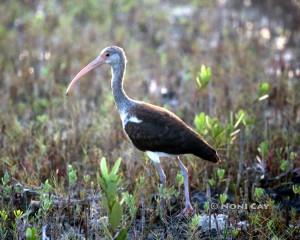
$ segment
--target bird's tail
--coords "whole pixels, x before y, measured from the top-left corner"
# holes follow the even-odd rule
[[[213,149],[212,148],[210,153],[206,153],[205,157],[203,157],[203,159],[216,163],[220,161],[220,159],[217,152],[215,152],[217,151]]]
[[[202,140],[200,144],[198,142],[198,146],[196,150],[193,154],[205,160],[216,163],[220,161],[220,159],[216,150],[203,140]]]

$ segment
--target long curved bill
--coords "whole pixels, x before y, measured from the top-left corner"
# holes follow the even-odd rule
[[[95,68],[103,64],[104,63],[104,59],[99,56],[96,59],[91,62],[80,71],[73,79],[69,85],[66,91],[66,95],[68,95],[71,89],[76,82],[83,76]]]

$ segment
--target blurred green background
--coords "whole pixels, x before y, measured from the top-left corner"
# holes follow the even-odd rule
[[[121,157],[122,165],[123,187],[131,191],[136,188],[137,179],[142,176],[149,180],[144,191],[155,192],[158,179],[153,178],[154,172],[149,161],[126,140],[113,100],[110,87],[110,70],[106,66],[89,74],[76,86],[73,95],[67,98],[64,93],[69,82],[81,68],[97,56],[104,47],[114,44],[124,48],[128,59],[125,88],[130,97],[163,106],[173,111],[204,135],[211,144],[216,146],[223,160],[220,167],[226,170],[226,175],[231,182],[226,189],[232,189],[232,199],[243,199],[243,193],[234,190],[246,180],[253,186],[259,185],[257,178],[263,175],[269,179],[299,168],[300,120],[300,3],[296,0],[283,1],[233,0],[166,1],[150,0],[137,1],[129,0],[43,1],[33,0],[13,1],[3,0],[0,4],[0,156],[1,162],[0,177],[7,171],[11,177],[12,184],[19,182],[25,185],[38,186],[47,179],[57,183],[57,194],[64,194],[68,164],[72,164],[78,171],[78,186],[84,186],[83,176],[90,175],[95,183],[101,157],[106,157],[110,163]],[[215,167],[188,156],[192,191],[205,191],[204,172],[210,177],[214,174]],[[207,126],[197,126],[195,118],[201,111],[215,120],[216,130],[206,130]],[[212,68],[212,77],[207,86],[201,87],[197,81],[202,64]],[[169,161],[164,161],[166,172],[172,185],[178,170],[177,166]],[[241,121],[228,135],[227,126],[232,121],[238,121],[242,114]],[[14,204],[2,202],[2,208],[16,208]],[[223,186],[214,188],[216,195],[224,191]],[[257,172],[257,164],[262,168]],[[88,185],[92,189],[98,187]]]

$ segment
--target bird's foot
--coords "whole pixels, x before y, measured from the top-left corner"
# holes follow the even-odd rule
[[[194,213],[194,209],[191,204],[192,203],[188,203],[184,206],[186,207],[182,210],[181,214],[188,217],[189,216],[193,215]]]

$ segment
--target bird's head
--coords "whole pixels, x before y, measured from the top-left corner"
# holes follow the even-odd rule
[[[126,57],[123,49],[119,47],[115,46],[111,46],[103,49],[99,55],[91,62],[82,69],[73,79],[69,85],[66,91],[67,96],[73,86],[79,79],[92,70],[104,64],[108,64],[112,67],[116,66],[123,65],[126,63]]]
[[[104,62],[112,66],[121,64],[126,63],[126,58],[125,53],[123,49],[117,46],[109,46],[111,47],[104,48],[101,52],[99,56],[100,57],[104,59]]]

